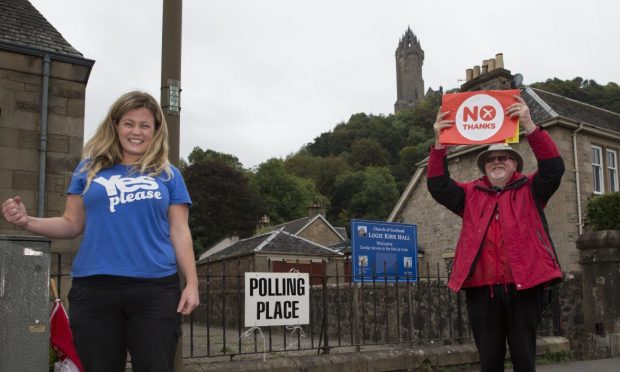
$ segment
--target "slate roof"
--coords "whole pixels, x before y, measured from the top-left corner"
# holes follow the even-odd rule
[[[284,231],[295,235],[301,233],[307,227],[311,225],[314,221],[318,219],[322,219],[331,229],[343,239],[347,239],[346,229],[343,227],[335,227],[329,223],[326,218],[319,214],[312,217],[303,217],[299,219],[287,222],[271,227],[269,231],[273,231],[283,229]]]
[[[283,228],[285,232],[289,233],[294,234],[298,233],[301,229],[309,223],[311,219],[310,217],[304,217],[299,219],[291,221],[286,222],[272,227],[271,231],[279,230]]]
[[[83,55],[67,42],[63,37],[39,12],[28,0],[0,0],[0,49],[2,44],[22,47],[83,59]]]
[[[551,113],[545,110],[540,103],[532,104],[531,100],[527,100],[531,111],[534,122],[542,122],[553,117],[564,117],[581,123],[585,123],[609,130],[620,132],[620,114],[610,111],[582,102],[565,97],[557,94],[534,88],[530,88],[552,111]],[[529,97],[533,97],[530,93]]]
[[[250,254],[263,253],[292,254],[306,256],[341,256],[338,252],[334,250],[299,237],[280,229],[279,230],[241,240],[234,244],[204,259],[199,260],[197,264],[205,263],[207,259],[211,262]]]

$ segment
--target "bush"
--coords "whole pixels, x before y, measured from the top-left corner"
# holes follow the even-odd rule
[[[612,230],[620,230],[620,192],[615,192],[593,197],[588,202],[586,207],[588,219],[593,231]]]

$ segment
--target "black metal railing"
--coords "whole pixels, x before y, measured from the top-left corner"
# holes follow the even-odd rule
[[[310,294],[310,324],[293,327],[264,327],[260,329],[247,329],[244,324],[244,276],[243,267],[239,261],[237,265],[222,265],[217,274],[207,274],[209,268],[199,275],[201,304],[184,322],[184,357],[226,357],[231,359],[251,354],[274,353],[328,353],[336,347],[357,352],[368,346],[402,344],[415,346],[434,343],[451,344],[461,343],[471,338],[471,333],[467,319],[465,299],[461,292],[454,293],[446,287],[447,277],[442,273],[438,264],[435,271],[426,264],[424,276],[413,277],[382,274],[372,275],[370,280],[360,278],[359,282],[354,282],[354,276],[345,274],[336,269],[334,275],[328,275],[324,261],[322,275],[310,274],[312,284]],[[541,335],[561,335],[558,290],[545,290],[543,317],[539,331]],[[60,284],[68,275],[62,272],[63,258],[59,253],[53,263],[52,276]]]

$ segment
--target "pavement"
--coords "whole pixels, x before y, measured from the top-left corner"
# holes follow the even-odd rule
[[[616,372],[620,371],[620,357],[611,358],[582,361],[578,361],[536,366],[537,372]],[[512,369],[505,370],[508,372],[514,371]]]

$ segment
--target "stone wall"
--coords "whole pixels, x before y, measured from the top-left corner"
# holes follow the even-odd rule
[[[300,233],[298,236],[319,244],[326,246],[330,246],[342,242],[342,240],[322,219],[317,219],[314,223]]]
[[[4,201],[8,198],[17,195],[21,196],[31,215],[37,215],[39,172],[39,140],[40,139],[43,59],[39,56],[23,54],[0,50],[0,159],[0,200]],[[81,156],[84,132],[84,107],[86,83],[90,72],[90,67],[59,61],[52,59],[50,66],[46,167],[45,217],[59,216],[64,212],[65,194],[71,175]],[[76,251],[79,241],[76,239],[67,241],[54,240],[51,247],[53,252],[72,253]],[[0,234],[26,234],[2,219],[0,223]]]

